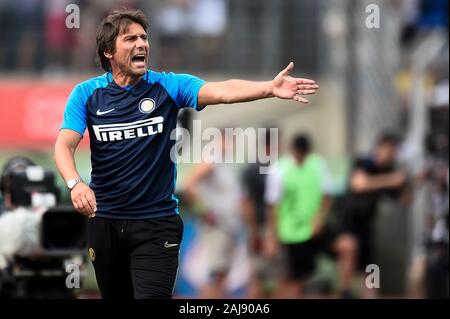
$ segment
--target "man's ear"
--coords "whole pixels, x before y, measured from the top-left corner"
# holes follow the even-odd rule
[[[108,52],[105,52],[103,53],[106,58],[110,59],[114,56],[112,54]]]

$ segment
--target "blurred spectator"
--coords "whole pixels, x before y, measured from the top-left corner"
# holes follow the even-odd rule
[[[201,214],[200,243],[205,248],[208,261],[207,269],[210,281],[201,290],[201,298],[222,298],[226,296],[226,279],[232,265],[234,250],[242,229],[242,224],[240,208],[240,191],[239,178],[229,164],[224,163],[223,157],[228,147],[226,137],[224,133],[217,149],[221,150],[209,162],[199,165],[186,181],[185,188],[186,194],[191,197],[191,201],[196,202],[196,210]]]
[[[77,44],[73,49],[73,70],[94,70],[96,66],[95,62],[96,56],[96,46],[94,34],[96,34],[97,27],[100,23],[101,19],[111,8],[105,7],[104,1],[95,2],[84,0],[80,0],[80,9],[82,13],[80,17],[80,28],[74,34],[75,39],[74,40]]]
[[[188,14],[190,6],[190,0],[160,0],[157,2],[159,12],[157,16],[156,23],[159,41],[160,39],[159,47],[161,59],[160,60],[160,66],[163,70],[172,69],[178,70],[184,66],[185,60],[182,55],[185,50],[187,32],[189,29],[189,18]]]
[[[414,41],[414,40],[419,33],[437,28],[448,28],[448,16],[449,4],[448,0],[403,0],[400,7],[400,11],[403,27],[401,39],[402,44],[407,45]]]
[[[195,35],[216,37],[221,35],[225,31],[227,19],[226,0],[191,0],[192,4],[191,13],[191,20],[192,30]]]
[[[349,236],[354,238],[358,244],[357,256],[359,256],[358,265],[360,271],[364,272],[368,264],[376,264],[374,257],[374,245],[375,241],[373,229],[379,202],[386,196],[396,199],[402,195],[406,185],[406,175],[396,167],[397,148],[398,142],[396,137],[390,134],[384,134],[379,139],[374,149],[374,153],[367,157],[360,158],[356,160],[353,168],[351,174],[348,193],[345,200],[344,211],[341,222],[340,229],[341,236]],[[364,297],[376,297],[375,289],[368,289],[363,291]]]
[[[449,272],[449,170],[448,158],[449,150],[449,133],[448,129],[449,113],[449,90],[448,69],[436,71],[436,84],[433,90],[431,99],[429,103],[429,132],[427,138],[427,166],[420,182],[430,183],[429,202],[426,213],[425,266],[426,271],[423,275],[425,291],[423,292],[427,298],[449,298],[449,286],[448,288]]]
[[[330,200],[329,195],[331,191],[329,174],[325,161],[317,154],[312,153],[311,142],[307,136],[299,135],[292,141],[291,156],[280,159],[279,163],[273,169],[267,179],[265,198],[269,210],[268,214],[270,229],[266,246],[267,257],[273,257],[277,249],[277,243],[281,242],[281,248],[286,257],[287,271],[279,284],[277,296],[287,298],[303,298],[305,282],[314,272],[316,255],[322,248],[330,244],[328,236],[323,230],[328,212],[330,208]]]
[[[44,53],[42,44],[43,40],[44,4],[43,0],[5,0],[0,2],[0,69],[9,70],[36,71],[42,67]]]
[[[65,22],[67,14],[65,11],[66,6],[73,2],[70,0],[62,0],[60,1],[51,1],[46,3],[45,35],[46,46],[47,50],[47,67],[54,70],[59,70],[70,69],[73,59],[72,55],[77,44],[75,40],[75,29],[71,29],[67,28]]]
[[[18,4],[17,6],[22,12],[21,21],[26,21],[26,23],[20,23],[19,31],[21,29],[21,35],[19,36],[20,42],[18,49],[18,67],[22,72],[37,71],[41,71],[44,65],[45,52],[42,47],[42,43],[44,42],[44,13],[45,5],[43,0],[22,0],[23,4]]]
[[[401,42],[404,44],[408,44],[415,35],[417,31],[417,26],[420,15],[420,10],[419,6],[420,0],[407,0],[405,1],[401,1],[400,7],[400,11],[401,21],[403,26],[401,38]]]
[[[249,251],[251,260],[251,275],[248,294],[249,298],[263,298],[268,296],[266,293],[266,284],[269,285],[274,276],[273,266],[265,257],[263,253],[262,246],[266,233],[268,229],[266,213],[266,206],[264,200],[265,187],[267,175],[261,173],[260,168],[268,168],[269,163],[263,164],[258,155],[256,163],[247,166],[242,175],[243,194],[242,209],[248,232]],[[263,150],[258,150],[258,154],[264,151],[264,156],[271,157],[271,137],[270,130],[266,129],[265,144]]]
[[[219,67],[220,67],[219,62],[223,60],[222,54],[224,51],[224,34],[227,23],[227,0],[190,0],[192,4],[190,11],[190,25],[195,42],[193,43],[196,47],[196,55],[191,57],[195,61],[194,64],[203,70],[210,71]]]
[[[96,30],[97,23],[105,13],[110,11],[116,7],[125,6],[131,8],[137,6],[137,0],[105,0],[101,1],[79,0],[70,1],[66,0],[57,1],[49,0],[1,0],[0,5],[0,69],[4,70],[25,72],[52,71],[67,71],[73,68],[78,71],[93,70],[95,66],[85,57],[90,55],[94,57],[95,45],[92,35]],[[80,8],[81,25],[79,29],[68,29],[65,24],[68,13],[65,8],[70,4],[77,4]]]
[[[448,163],[441,163],[434,165],[428,177],[432,184],[431,194],[431,204],[427,217],[428,233],[426,247],[427,248],[426,279],[426,298],[440,298],[444,299],[449,297],[449,289],[448,285],[449,279],[449,172]]]
[[[435,85],[431,94],[431,98],[429,102],[428,115],[429,126],[428,139],[427,143],[429,155],[437,159],[448,161],[449,145],[449,138],[448,140],[449,133],[448,129],[449,117],[449,87],[448,64],[443,64],[438,67],[443,68],[436,71],[435,79]]]
[[[409,277],[409,296],[415,298],[449,298],[449,292],[448,288],[449,274],[449,176],[448,153],[448,129],[446,134],[440,133],[439,140],[445,140],[446,148],[437,147],[429,138],[428,145],[427,163],[423,172],[416,181],[418,188],[425,185],[426,192],[425,203],[419,213],[425,214],[425,222],[423,232],[423,238],[421,237],[414,251]],[[447,149],[447,154],[443,156],[444,149]]]
[[[420,27],[424,29],[440,28],[448,28],[448,22],[449,0],[421,0],[420,5],[421,14],[420,21]]]

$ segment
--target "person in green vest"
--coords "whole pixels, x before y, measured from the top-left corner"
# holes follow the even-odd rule
[[[292,142],[290,155],[280,159],[268,175],[265,194],[265,200],[268,207],[268,215],[270,228],[265,247],[267,257],[271,258],[281,249],[287,268],[278,288],[280,298],[302,298],[304,294],[304,286],[306,279],[311,276],[315,269],[315,260],[318,252],[325,251],[338,255],[338,259],[345,260],[344,256],[340,255],[340,251],[348,251],[348,247],[356,249],[352,242],[347,242],[344,237],[341,242],[336,242],[332,232],[325,230],[324,226],[331,203],[332,183],[325,160],[320,155],[313,153],[310,139],[305,135],[298,135]],[[349,285],[349,280],[343,283]],[[337,264],[339,268],[343,264]]]

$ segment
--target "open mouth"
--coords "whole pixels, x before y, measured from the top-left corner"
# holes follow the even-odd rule
[[[146,59],[145,54],[137,54],[133,56],[131,60],[134,65],[138,67],[146,66],[145,65]]]

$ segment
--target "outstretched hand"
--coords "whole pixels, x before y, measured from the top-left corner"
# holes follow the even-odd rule
[[[288,66],[275,77],[273,81],[273,96],[283,99],[291,99],[304,104],[309,103],[307,99],[302,96],[306,95],[311,95],[316,93],[319,87],[314,80],[307,79],[301,78],[294,78],[290,76],[290,72],[294,69],[294,64],[292,61]]]

